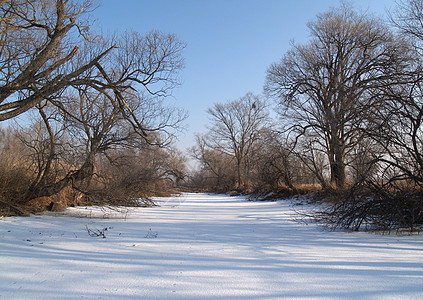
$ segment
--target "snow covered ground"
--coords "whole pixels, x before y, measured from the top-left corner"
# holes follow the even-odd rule
[[[202,194],[186,194],[181,197],[160,199],[161,207],[111,211],[89,208],[71,208],[62,214],[46,214],[29,217],[15,217],[0,220],[0,299],[217,299],[412,299],[423,299],[423,235],[405,236],[387,236],[364,233],[323,232],[315,225],[306,225],[293,221],[292,203],[288,201],[268,202],[248,202],[245,198]]]

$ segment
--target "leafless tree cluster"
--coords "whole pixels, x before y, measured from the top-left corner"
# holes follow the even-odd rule
[[[210,118],[209,130],[206,134],[197,136],[197,144],[191,151],[192,157],[199,161],[201,165],[200,171],[196,173],[193,179],[196,186],[208,190],[223,192],[234,190],[246,193],[267,193],[272,190],[279,190],[283,186],[293,192],[297,191],[293,184],[308,183],[313,180],[309,171],[292,172],[295,169],[304,170],[302,162],[292,154],[285,142],[284,137],[274,129],[274,125],[269,115],[269,107],[261,97],[248,92],[246,95],[236,100],[221,104],[216,104],[207,111]]]
[[[265,102],[255,95],[249,93],[239,99],[223,104],[216,104],[207,111],[210,117],[210,125],[209,132],[202,136],[197,136],[197,146],[192,151],[193,157],[199,160],[202,164],[203,172],[208,173],[211,178],[215,178],[215,186],[221,189],[244,189],[251,185],[251,176],[254,156],[260,144],[261,133],[266,127],[269,119]]]
[[[117,174],[122,175],[120,188],[126,184],[126,191],[133,199],[137,194],[152,192],[152,188],[146,188],[151,182],[133,188],[137,172],[153,172],[143,178],[150,181],[180,178],[183,171],[180,154],[175,155],[163,148],[172,142],[176,131],[186,116],[182,110],[167,106],[163,100],[179,82],[178,75],[184,64],[181,54],[185,46],[175,35],[153,31],[144,35],[133,31],[110,37],[99,36],[91,31],[88,17],[91,10],[95,8],[90,0],[12,0],[0,2],[1,45],[0,50],[0,121],[11,119],[30,110],[35,121],[29,128],[17,129],[12,134],[9,129],[3,135],[8,137],[1,139],[3,161],[7,161],[11,155],[6,149],[18,144],[23,150],[18,152],[25,160],[26,175],[28,182],[13,191],[12,195],[0,195],[16,203],[25,203],[41,197],[51,197],[69,188],[89,198],[94,198],[94,190],[107,190],[106,186],[118,185],[118,179],[109,180]],[[9,166],[3,173],[16,171],[15,166]],[[121,161],[120,170],[116,169],[116,161]],[[133,167],[122,170],[125,163]],[[148,159],[154,160],[154,166],[149,163]]]
[[[422,120],[423,116],[422,83],[423,2],[419,0],[404,0],[390,16],[391,22],[386,22],[364,13],[359,13],[346,3],[317,16],[316,20],[309,23],[310,39],[304,44],[293,44],[281,60],[268,68],[265,86],[266,96],[277,100],[278,107],[277,112],[281,120],[276,128],[268,117],[266,104],[256,96],[249,94],[237,101],[216,105],[208,110],[211,119],[210,132],[198,138],[197,147],[193,150],[194,156],[202,163],[203,183],[207,177],[215,180],[213,184],[222,190],[234,188],[249,190],[262,186],[275,190],[283,185],[293,191],[301,184],[318,184],[330,197],[334,205],[320,217],[330,223],[344,228],[358,229],[365,225],[379,228],[406,227],[412,230],[423,224],[423,152]]]
[[[284,117],[291,120],[287,129],[296,141],[306,149],[301,150],[305,162],[315,164],[311,168],[320,172],[318,177],[324,187],[331,185],[334,188],[344,188],[347,183],[347,169],[353,158],[352,154],[363,142],[362,128],[367,128],[371,112],[380,110],[383,103],[381,92],[385,87],[395,86],[402,75],[409,71],[409,65],[414,63],[414,58],[406,40],[394,34],[380,21],[354,12],[350,7],[344,6],[319,16],[316,21],[309,24],[312,37],[306,45],[292,45],[292,49],[285,55],[281,62],[274,64],[268,69],[266,91],[280,100]],[[322,166],[327,170],[316,170],[318,163],[316,158],[323,155],[326,163]]]
[[[421,191],[423,166],[421,162],[422,141],[421,70],[422,65],[421,36],[422,0],[403,1],[391,19],[400,32],[395,32],[381,21],[365,15],[356,13],[350,6],[345,5],[318,16],[317,20],[309,24],[311,35],[310,41],[304,45],[294,45],[279,63],[275,63],[268,69],[266,89],[268,94],[278,99],[283,117],[288,121],[285,130],[294,142],[293,151],[314,174],[324,189],[332,189],[339,192],[337,204],[323,214],[323,219],[337,226],[357,230],[363,226],[371,226],[385,229],[406,227],[412,230],[423,224],[423,200]]]

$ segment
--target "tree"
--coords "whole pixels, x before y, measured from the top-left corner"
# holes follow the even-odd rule
[[[321,214],[324,221],[335,227],[357,230],[365,226],[366,228],[389,231],[393,229],[401,230],[408,229],[412,232],[416,230],[421,230],[423,223],[423,196],[422,192],[423,180],[423,108],[422,47],[423,35],[422,16],[423,0],[405,0],[398,3],[398,7],[394,14],[390,16],[392,22],[399,30],[401,35],[407,38],[412,43],[409,51],[403,51],[409,62],[407,69],[402,68],[403,74],[393,73],[391,78],[380,78],[379,90],[373,90],[373,96],[383,100],[382,104],[377,109],[369,110],[366,127],[362,128],[364,145],[357,152],[358,156],[365,149],[364,164],[364,171],[360,172],[367,175],[357,179],[358,183],[349,190],[340,201]]]
[[[79,161],[72,163],[73,167],[64,177],[49,182],[39,181],[31,186],[22,201],[26,202],[34,198],[54,195],[70,184],[82,192],[87,189],[94,174],[96,157],[100,154],[107,155],[108,151],[118,148],[131,148],[141,147],[145,144],[155,144],[162,147],[170,142],[173,135],[172,128],[177,129],[186,116],[180,109],[166,108],[162,103],[161,98],[167,95],[168,91],[178,83],[176,79],[178,72],[184,65],[180,54],[185,45],[173,35],[169,35],[158,32],[152,32],[144,36],[136,33],[122,35],[121,39],[116,39],[113,43],[119,45],[118,49],[110,54],[107,63],[95,63],[95,68],[88,70],[79,76],[75,83],[62,92],[60,99],[50,98],[46,105],[51,102],[50,108],[57,111],[58,119],[52,121],[45,118],[44,107],[38,106],[50,137],[50,155],[44,166],[48,168],[50,159],[55,156],[55,135],[49,122],[58,122],[64,125],[68,134],[73,140],[73,146],[79,150]],[[104,43],[93,44],[89,42],[74,58],[74,62],[78,63],[91,58],[89,54],[97,52],[97,48],[102,48]],[[44,168],[43,173],[47,174],[48,170]]]
[[[278,132],[269,129],[267,130],[263,130],[259,151],[255,151],[256,155],[254,165],[258,175],[257,181],[260,181],[264,184],[269,185],[272,190],[277,190],[281,183],[293,190],[295,189],[294,184],[299,181],[296,180],[301,172],[301,168],[294,168],[295,163],[293,155],[289,150],[281,134]]]
[[[237,182],[237,187],[241,188],[245,187],[248,182],[249,164],[249,158],[252,153],[254,145],[259,141],[260,131],[268,125],[269,118],[266,104],[258,96],[248,93],[246,95],[237,100],[229,102],[225,104],[215,104],[213,108],[209,108],[207,111],[210,116],[211,123],[207,137],[206,144],[209,148],[217,150],[230,155],[234,157],[236,162]]]
[[[423,30],[423,13],[422,15],[423,7],[423,1],[419,0],[405,0],[397,2],[397,7],[393,14],[390,14],[390,20],[393,25],[399,29],[401,33],[411,38],[417,50],[422,54]]]
[[[83,1],[43,0],[10,0],[0,6],[0,24],[1,30],[0,45],[0,121],[7,120],[25,112],[39,104],[44,100],[60,93],[67,87],[77,82],[80,75],[90,69],[112,50],[115,46],[111,45],[93,54],[90,59],[80,64],[71,63],[79,50],[79,44],[88,38],[88,22],[83,18],[93,6],[90,0]]]
[[[375,92],[384,86],[396,84],[398,79],[395,75],[407,69],[410,59],[408,44],[400,37],[393,34],[379,20],[358,14],[350,7],[344,5],[318,16],[316,21],[309,23],[311,38],[306,45],[293,45],[280,62],[271,65],[268,69],[265,90],[271,96],[276,97],[283,108],[282,116],[291,120],[293,125],[288,128],[294,135],[297,142],[303,137],[312,137],[313,145],[308,148],[325,152],[330,169],[330,181],[333,187],[343,189],[347,184],[347,157],[357,146],[363,138],[362,130],[369,118],[369,112],[376,110],[382,105],[380,94]]]
[[[96,175],[89,188],[85,190],[85,194],[91,203],[105,203],[119,205],[135,205],[140,202],[140,198],[144,199],[144,203],[152,203],[146,199],[152,196],[165,196],[175,192],[175,188],[185,176],[185,168],[183,155],[174,149],[166,149],[153,145],[149,145],[145,144],[142,148],[126,148],[116,149],[108,151],[107,155],[98,155],[96,162]]]
[[[0,25],[2,32],[0,39],[0,121],[12,118],[31,109],[38,111],[43,135],[36,136],[26,135],[24,142],[31,148],[36,167],[34,180],[25,193],[18,196],[22,203],[35,198],[54,195],[71,185],[81,190],[81,184],[88,185],[95,172],[95,157],[118,148],[137,147],[143,144],[152,144],[162,147],[170,144],[178,128],[187,115],[180,110],[163,105],[163,100],[175,86],[180,85],[179,72],[185,64],[181,55],[185,44],[174,35],[153,31],[144,35],[134,32],[128,32],[118,36],[107,38],[90,32],[90,23],[84,18],[93,7],[90,0],[13,0],[0,3]],[[59,133],[72,141],[75,149],[73,155],[59,156]],[[57,176],[50,176],[55,172],[51,164],[59,159],[67,159],[67,171]]]
[[[200,162],[200,170],[196,172],[195,176],[196,184],[196,188],[201,187],[213,191],[227,191],[235,187],[236,179],[236,170],[237,170],[233,155],[228,154],[215,149],[212,149],[207,146],[208,140],[206,135],[196,135],[196,146],[191,148],[190,152],[192,157]]]
[[[400,181],[410,181],[419,186],[423,186],[423,78],[421,74],[423,66],[422,62],[423,54],[422,50],[423,34],[423,17],[422,13],[423,1],[419,0],[405,0],[398,3],[397,9],[391,18],[391,22],[399,29],[401,34],[408,37],[412,42],[416,54],[414,63],[409,65],[409,76],[401,81],[401,85],[387,85],[384,90],[386,97],[384,109],[373,113],[373,130],[368,131],[370,137],[384,150],[385,154],[380,160],[385,170],[384,174],[388,175],[385,181],[393,182]]]

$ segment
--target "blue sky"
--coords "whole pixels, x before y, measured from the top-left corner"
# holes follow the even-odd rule
[[[206,110],[214,104],[238,99],[248,92],[258,94],[262,93],[266,70],[272,63],[278,61],[289,48],[292,40],[299,44],[305,42],[309,36],[307,22],[314,20],[317,14],[328,11],[332,7],[339,6],[339,0],[299,0],[293,1],[272,0],[104,0],[94,12],[98,24],[106,34],[117,31],[134,30],[145,34],[153,29],[175,34],[187,44],[184,54],[186,66],[182,73],[183,84],[173,92],[172,104],[187,110],[190,115],[186,122],[186,131],[180,134],[177,145],[182,151],[194,145],[194,133],[205,133],[208,120]],[[394,8],[395,0],[356,0],[351,2],[357,10],[363,10],[378,16],[385,17],[387,10]]]

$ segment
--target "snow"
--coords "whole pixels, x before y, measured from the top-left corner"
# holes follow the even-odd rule
[[[306,225],[294,221],[293,201],[252,202],[243,197],[202,194],[185,194],[180,197],[158,199],[161,207],[110,210],[92,207],[69,208],[63,213],[48,213],[26,217],[13,217],[0,219],[0,299],[240,299],[423,299],[423,235],[402,236],[322,231],[317,225]]]

